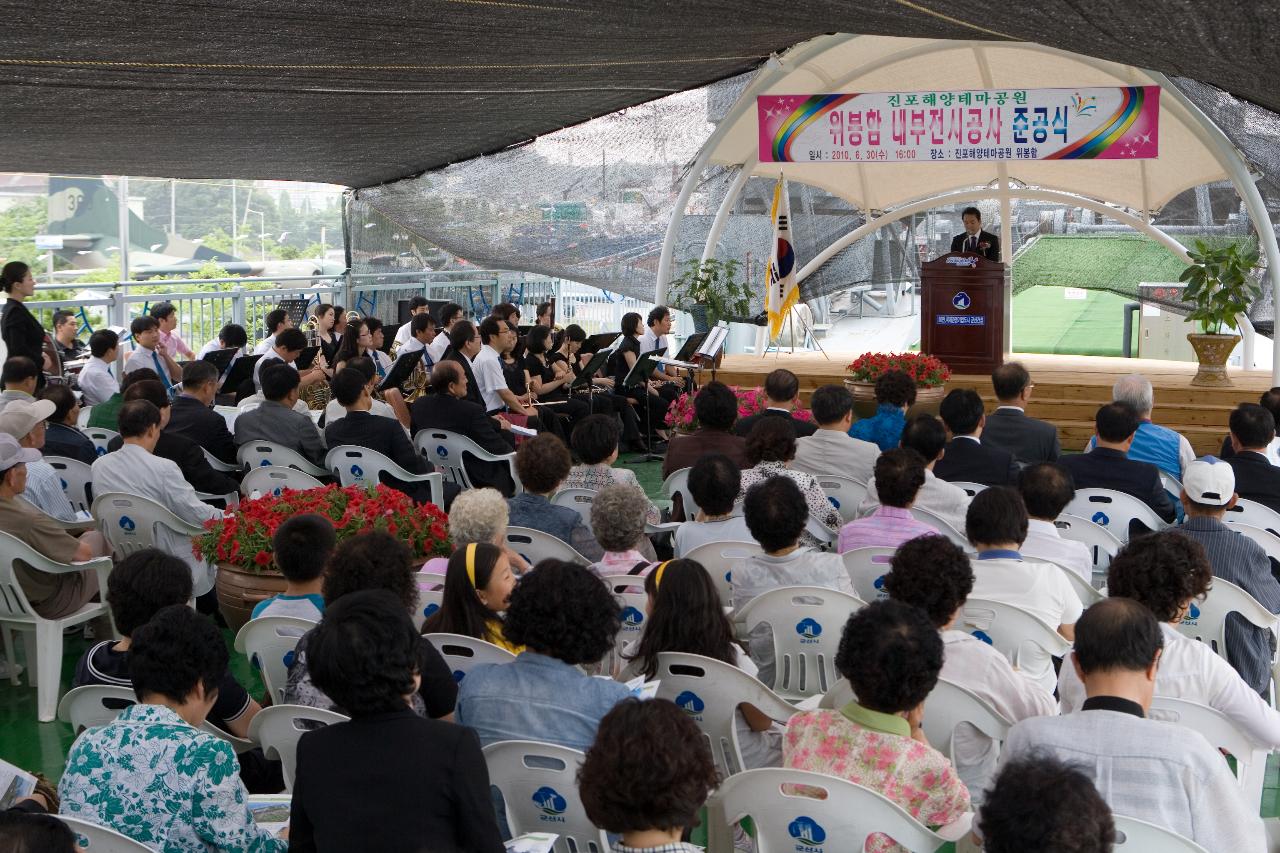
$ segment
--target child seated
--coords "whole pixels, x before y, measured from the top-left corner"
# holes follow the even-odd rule
[[[302,514],[288,519],[281,524],[273,536],[272,544],[275,565],[288,581],[285,591],[259,603],[253,609],[251,618],[255,619],[265,616],[289,616],[318,622],[323,615],[324,601],[321,593],[324,568],[335,546],[336,538],[332,523],[323,516],[316,514]]]
[[[471,543],[456,549],[448,562],[441,608],[425,620],[423,634],[449,633],[473,637],[492,643],[518,655],[524,648],[505,640],[500,613],[506,611],[516,580],[504,550],[490,543]]]

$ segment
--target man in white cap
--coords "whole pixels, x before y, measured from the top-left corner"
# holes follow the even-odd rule
[[[1237,503],[1235,472],[1227,462],[1210,456],[1186,465],[1181,499],[1186,512],[1186,520],[1179,530],[1203,546],[1215,576],[1241,587],[1272,613],[1280,613],[1280,585],[1272,573],[1271,562],[1261,546],[1223,522],[1224,515]],[[1229,614],[1225,626],[1228,660],[1249,686],[1265,697],[1271,677],[1271,642],[1269,629],[1256,627],[1239,615]]]
[[[46,419],[52,415],[56,406],[51,400],[13,400],[0,413],[0,432],[13,437],[22,447],[34,450],[37,454],[37,458],[27,465],[26,488],[21,497],[43,512],[62,521],[76,521],[75,512],[61,486],[61,479],[57,473],[39,454],[45,443]]]

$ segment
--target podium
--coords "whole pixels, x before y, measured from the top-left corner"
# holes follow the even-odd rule
[[[921,265],[921,352],[937,357],[949,366],[954,373],[989,373],[1004,362],[1004,342],[1008,308],[1005,287],[1005,265],[970,253],[949,253]]]

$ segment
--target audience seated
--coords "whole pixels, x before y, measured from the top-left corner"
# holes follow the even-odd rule
[[[1071,764],[1048,755],[1036,755],[1007,762],[986,797],[975,827],[981,833],[984,853],[1112,853],[1117,838],[1111,811],[1087,775]]]
[[[105,402],[121,390],[113,368],[117,359],[118,337],[117,333],[108,329],[101,329],[92,333],[89,339],[90,359],[81,370],[77,377],[84,404],[90,406],[96,406]]]
[[[986,420],[981,437],[982,443],[1009,450],[1021,465],[1056,461],[1061,454],[1057,427],[1051,423],[1027,416],[1025,411],[1034,386],[1024,366],[1018,362],[1006,362],[992,372],[993,389],[999,405]]]
[[[474,542],[493,544],[503,549],[514,572],[519,575],[530,569],[526,560],[507,545],[506,537],[509,520],[507,501],[500,492],[491,488],[473,488],[462,492],[450,506],[448,514],[449,539],[455,548]],[[447,568],[447,558],[433,558],[424,564],[421,571],[428,574],[445,575]]]
[[[598,414],[585,417],[573,431],[571,438],[572,448],[582,463],[573,467],[568,477],[560,488],[599,491],[610,485],[617,484],[629,486],[644,495],[634,471],[628,468],[613,467],[618,458],[621,427],[615,416]],[[645,519],[653,525],[661,522],[661,512],[645,497]]]
[[[1074,625],[1084,608],[1069,580],[1057,566],[1024,559],[1019,550],[1027,535],[1028,517],[1020,495],[1009,487],[991,487],[976,495],[968,511],[965,532],[977,553],[974,563],[975,581],[971,597],[1008,604],[1034,616],[1069,640],[1074,636]],[[1051,693],[1054,688],[1055,678],[1049,655],[1038,649],[1025,649],[1019,666]]]
[[[546,434],[540,434],[521,443],[516,456],[516,471],[525,490],[508,501],[509,525],[544,531],[570,545],[586,559],[595,562],[601,559],[604,552],[575,509],[553,505],[550,500],[561,488],[571,469],[572,463],[568,449],[557,436]]]
[[[487,417],[482,405],[469,399],[470,384],[467,373],[454,359],[438,363],[432,371],[430,381],[431,394],[420,397],[411,406],[411,429],[415,435],[422,430],[443,430],[464,436],[477,444],[482,450],[495,455],[510,454],[515,448],[509,424],[503,416]],[[509,497],[514,494],[515,485],[511,478],[509,465],[504,462],[486,462],[467,456],[462,460],[469,479],[478,487],[492,487]]]
[[[1273,613],[1280,613],[1280,585],[1273,573],[1272,563],[1260,545],[1223,522],[1226,512],[1237,503],[1235,466],[1209,457],[1205,460],[1194,461],[1187,468],[1181,499],[1187,513],[1187,521],[1177,529],[1202,546],[1213,575],[1238,586]],[[1273,640],[1269,629],[1257,627],[1237,614],[1227,614],[1225,630],[1227,659],[1248,685],[1263,696],[1267,695],[1270,682]]]
[[[324,577],[323,590],[326,614],[345,595],[362,590],[385,590],[395,595],[407,613],[417,607],[417,591],[408,548],[401,541],[381,530],[358,534],[340,543],[330,557]],[[416,714],[435,719],[446,717],[453,712],[457,695],[457,685],[447,664],[428,640],[420,638],[417,651],[419,684],[409,704]],[[309,642],[314,629],[300,639],[293,662],[290,666],[285,693],[285,703],[317,707],[348,713],[312,681],[308,660]]]
[[[14,853],[79,853],[78,835],[67,824],[37,807],[28,799],[0,812],[0,849]]]
[[[1226,715],[1255,742],[1273,749],[1280,747],[1280,714],[1209,645],[1183,635],[1177,628],[1194,603],[1202,601],[1214,578],[1205,549],[1183,533],[1171,530],[1137,538],[1124,547],[1114,558],[1108,570],[1108,591],[1111,596],[1131,599],[1148,607],[1159,621],[1164,644],[1155,683],[1155,695],[1191,701],[1212,707]],[[1063,713],[1078,712],[1085,700],[1085,689],[1073,667],[1063,666],[1059,679],[1059,693]],[[1205,462],[1193,462],[1188,471]]]
[[[133,632],[128,655],[129,676],[140,703],[125,708],[111,724],[86,730],[73,743],[59,787],[62,814],[98,823],[156,849],[225,851],[231,853],[286,850],[289,845],[256,825],[246,803],[245,787],[235,772],[236,756],[230,744],[200,729],[216,702],[228,669],[229,653],[217,626],[181,603],[164,608]]]
[[[504,625],[504,635],[510,643],[526,648],[512,663],[480,665],[470,670],[459,689],[456,722],[475,730],[483,746],[503,740],[532,740],[584,751],[591,745],[600,719],[617,703],[631,694],[626,686],[614,680],[589,676],[579,666],[597,664],[614,645],[622,610],[610,591],[589,569],[571,563],[547,559],[537,564],[512,591]]]
[[[873,481],[879,501],[871,515],[856,519],[844,525],[840,530],[838,548],[840,553],[867,547],[883,547],[894,548],[906,541],[938,532],[933,526],[915,519],[909,511],[925,481],[924,459],[913,449],[897,448],[883,452],[875,462]]]
[[[1273,387],[1262,394],[1259,400],[1259,404],[1271,413],[1275,422],[1280,425],[1280,387]],[[1273,466],[1280,465],[1280,436],[1271,440],[1266,449],[1265,455]],[[1230,433],[1228,433],[1223,441],[1219,456],[1224,459],[1230,458],[1234,453]]]
[[[1195,841],[1211,853],[1261,853],[1268,849],[1257,803],[1247,803],[1225,759],[1197,731],[1178,724],[1145,718],[1150,706],[1163,646],[1163,634],[1155,616],[1141,603],[1125,598],[1110,598],[1090,607],[1079,620],[1070,664],[1084,685],[1086,697],[1079,711],[1057,717],[1047,716],[1020,721],[1010,731],[1003,750],[1006,763],[1041,750],[1078,766],[1093,782],[1114,813],[1149,821]]]
[[[906,419],[905,414],[914,403],[917,393],[916,380],[901,370],[888,370],[876,379],[874,391],[877,410],[875,415],[855,422],[847,432],[852,437],[876,444],[882,451],[898,447]]]
[[[613,853],[701,853],[702,848],[681,842],[684,834],[698,823],[700,808],[720,781],[706,739],[686,713],[671,701],[627,699],[619,703],[602,719],[595,738],[578,773],[580,797],[589,819],[598,827],[622,837],[612,846]]]
[[[838,512],[832,505],[814,475],[790,468],[796,449],[796,436],[788,423],[779,417],[762,418],[747,439],[747,459],[753,467],[742,471],[737,499],[741,501],[752,486],[774,477],[784,477],[793,481],[802,492],[812,517],[833,532],[839,531],[841,520]],[[818,545],[818,540],[807,532],[803,534],[805,544]]]
[[[299,397],[299,373],[288,364],[272,364],[263,369],[261,377],[264,400],[258,407],[239,413],[235,420],[235,441],[238,446],[255,441],[266,441],[296,451],[314,464],[322,465],[326,451],[324,440],[318,428],[309,416],[295,411],[294,406]]]
[[[1266,451],[1276,436],[1276,424],[1271,412],[1262,406],[1248,403],[1238,406],[1230,415],[1229,423],[1233,454],[1227,461],[1235,473],[1235,490],[1240,497],[1259,503],[1280,513],[1280,469],[1270,464]]]
[[[312,513],[305,513],[288,518],[281,523],[272,537],[272,555],[275,568],[286,578],[286,590],[260,602],[253,608],[251,618],[270,616],[284,616],[319,621],[324,614],[323,575],[326,564],[336,545],[336,535],[331,521],[327,517]]]
[[[924,482],[916,495],[913,506],[933,513],[958,531],[963,530],[970,497],[963,489],[937,477],[932,469],[944,456],[946,440],[945,428],[938,418],[926,414],[913,417],[902,430],[902,448],[916,451],[925,461]],[[868,492],[857,508],[859,517],[872,513],[879,504],[878,490],[873,477],[869,482]]]
[[[181,378],[181,370],[171,356],[160,345],[160,330],[158,320],[148,315],[133,318],[130,325],[130,333],[135,347],[126,359],[123,371],[125,375],[141,368],[153,369],[167,390],[172,388]]]
[[[736,497],[740,490],[740,467],[728,455],[712,453],[702,456],[691,468],[688,479],[689,492],[699,508],[699,512],[692,520],[686,521],[677,528],[674,535],[673,548],[676,557],[684,556],[698,546],[712,542],[753,541],[743,515],[733,515]]]
[[[853,398],[848,390],[838,385],[825,385],[816,389],[810,396],[811,412],[818,428],[812,434],[798,438],[793,468],[815,475],[836,474],[865,482],[872,476],[874,465],[880,449],[873,443],[852,437],[848,434],[853,422]]]
[[[55,351],[63,362],[81,359],[86,353],[87,345],[77,337],[81,328],[76,315],[66,310],[58,310],[53,313],[51,323],[53,330],[52,341]]]
[[[516,579],[504,550],[494,544],[474,542],[457,547],[449,559],[441,608],[425,620],[423,634],[448,633],[474,637],[501,647],[516,654],[523,652],[523,647],[510,642],[505,638],[501,614],[507,610]]]
[[[161,382],[157,373],[149,368],[141,367],[124,376],[121,380],[119,386],[120,390],[105,402],[93,406],[86,427],[95,428],[103,428],[118,432],[118,413],[124,402],[123,394],[133,384],[143,381],[150,381]]]
[[[1127,455],[1139,423],[1137,415],[1132,407],[1125,403],[1114,402],[1100,407],[1095,415],[1095,445],[1089,452],[1064,456],[1058,462],[1071,473],[1075,488],[1102,488],[1126,493],[1145,503],[1166,523],[1175,520],[1175,506],[1160,481],[1158,468],[1153,464],[1132,459]]]
[[[1051,562],[1076,572],[1087,582],[1092,582],[1093,559],[1090,547],[1084,543],[1063,538],[1054,522],[1076,495],[1070,472],[1057,463],[1038,463],[1022,469],[1016,484],[1029,516],[1027,537],[1020,552],[1033,559]]]
[[[369,414],[388,418],[400,422],[398,413],[390,404],[376,398],[374,394],[382,379],[378,374],[372,359],[366,356],[356,356],[345,361],[343,369],[354,369],[364,376],[366,387],[370,396]],[[336,393],[325,406],[323,419],[326,427],[332,425],[347,415],[348,408],[338,401]],[[341,371],[336,371],[334,381]],[[407,428],[409,423],[402,423],[403,427]],[[407,408],[403,411],[408,412]]]
[[[943,664],[943,641],[923,610],[895,601],[876,601],[851,615],[843,631],[834,667],[851,685],[858,699],[839,709],[805,711],[790,718],[784,742],[784,762],[787,767],[841,777],[870,789],[897,803],[923,824],[933,826],[946,825],[960,818],[970,807],[969,793],[946,758],[929,745],[921,727],[925,700],[934,687]],[[876,834],[868,838],[866,850],[884,853],[900,849],[886,835]]]
[[[884,577],[884,588],[892,599],[922,609],[941,633],[945,653],[940,677],[977,695],[1010,722],[1056,712],[1052,692],[1014,668],[998,650],[969,633],[955,628],[974,583],[973,567],[962,549],[944,537],[935,535],[917,538],[903,544],[893,557],[890,573]],[[961,726],[952,737],[956,771],[969,790],[973,803],[979,804],[996,767],[1000,745],[970,726]]]
[[[789,370],[778,368],[767,374],[763,387],[763,391],[767,401],[767,407],[761,412],[737,420],[734,429],[735,434],[744,438],[749,435],[757,423],[766,418],[776,418],[781,422],[791,426],[796,437],[810,436],[817,430],[814,424],[797,418],[792,414],[799,405],[800,390],[798,377]]]
[[[614,484],[606,487],[597,494],[591,505],[591,529],[596,541],[603,550],[603,556],[593,564],[593,569],[601,575],[624,574],[643,574],[649,571],[656,556],[652,543],[645,534],[646,509],[650,506],[644,492],[637,486]]]
[[[54,403],[54,412],[47,418],[45,438],[42,452],[44,456],[55,456],[72,459],[91,465],[97,458],[96,448],[92,441],[78,429],[77,422],[82,407],[68,386],[51,384],[40,390],[39,398]]]
[[[44,513],[62,521],[74,521],[76,516],[67,496],[62,488],[60,476],[43,458],[40,452],[45,443],[46,421],[54,413],[56,406],[51,400],[13,400],[0,411],[0,432],[14,438],[22,448],[34,450],[37,455],[26,464],[26,487],[20,497]]]
[[[726,384],[714,380],[702,386],[694,398],[694,409],[699,428],[690,434],[673,434],[664,457],[662,472],[664,479],[675,471],[692,466],[702,457],[711,453],[722,454],[730,458],[739,469],[749,467],[746,457],[745,438],[732,432],[738,413],[736,395]]]
[[[939,414],[951,437],[946,445],[944,456],[935,464],[934,473],[945,481],[974,482],[989,486],[1015,484],[1019,469],[1013,454],[1002,447],[982,443],[981,437],[986,421],[983,402],[976,391],[967,388],[951,390],[941,402]]]
[[[162,432],[186,438],[225,463],[236,464],[236,444],[224,417],[212,408],[218,389],[220,377],[213,363],[197,359],[183,366],[181,393],[173,398],[168,422]]]
[[[1119,378],[1113,386],[1113,400],[1130,405],[1138,416],[1140,422],[1128,452],[1129,459],[1151,463],[1180,481],[1188,464],[1195,459],[1195,454],[1186,438],[1173,430],[1153,423],[1154,394],[1151,382],[1142,374],[1134,373]],[[1091,439],[1089,449],[1094,446],[1095,440]]]
[[[388,590],[355,591],[336,602],[309,637],[310,666],[314,683],[353,719],[304,733],[298,744],[295,786],[291,797],[289,849],[296,853],[362,850],[411,853],[426,849],[500,853],[504,849],[490,801],[488,773],[475,731],[448,722],[424,719],[409,708],[420,678],[418,652],[421,641],[399,599]]]
[[[10,402],[15,401],[30,402],[34,400],[34,395],[42,372],[36,362],[24,356],[15,356],[5,360],[3,367],[0,371],[0,382],[3,386],[0,396],[0,410]]]

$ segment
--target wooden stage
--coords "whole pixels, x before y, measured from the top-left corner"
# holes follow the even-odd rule
[[[1189,384],[1197,369],[1194,363],[1158,360],[1033,354],[1014,354],[1014,359],[1024,364],[1035,383],[1028,414],[1058,424],[1064,451],[1081,451],[1093,433],[1093,420],[1097,407],[1110,400],[1113,382],[1122,375],[1140,371],[1153,382],[1155,397],[1154,422],[1182,432],[1199,455],[1219,452],[1230,412],[1239,402],[1255,402],[1271,385],[1269,371],[1229,371],[1236,386],[1224,389],[1195,388]],[[762,384],[766,373],[781,366],[791,370],[801,378],[802,398],[819,385],[842,382],[845,366],[861,353],[830,353],[829,361],[817,352],[782,353],[761,358],[751,355],[727,355],[717,377],[728,384],[754,386]],[[989,375],[952,375],[947,388],[973,387],[993,409],[995,405]]]

